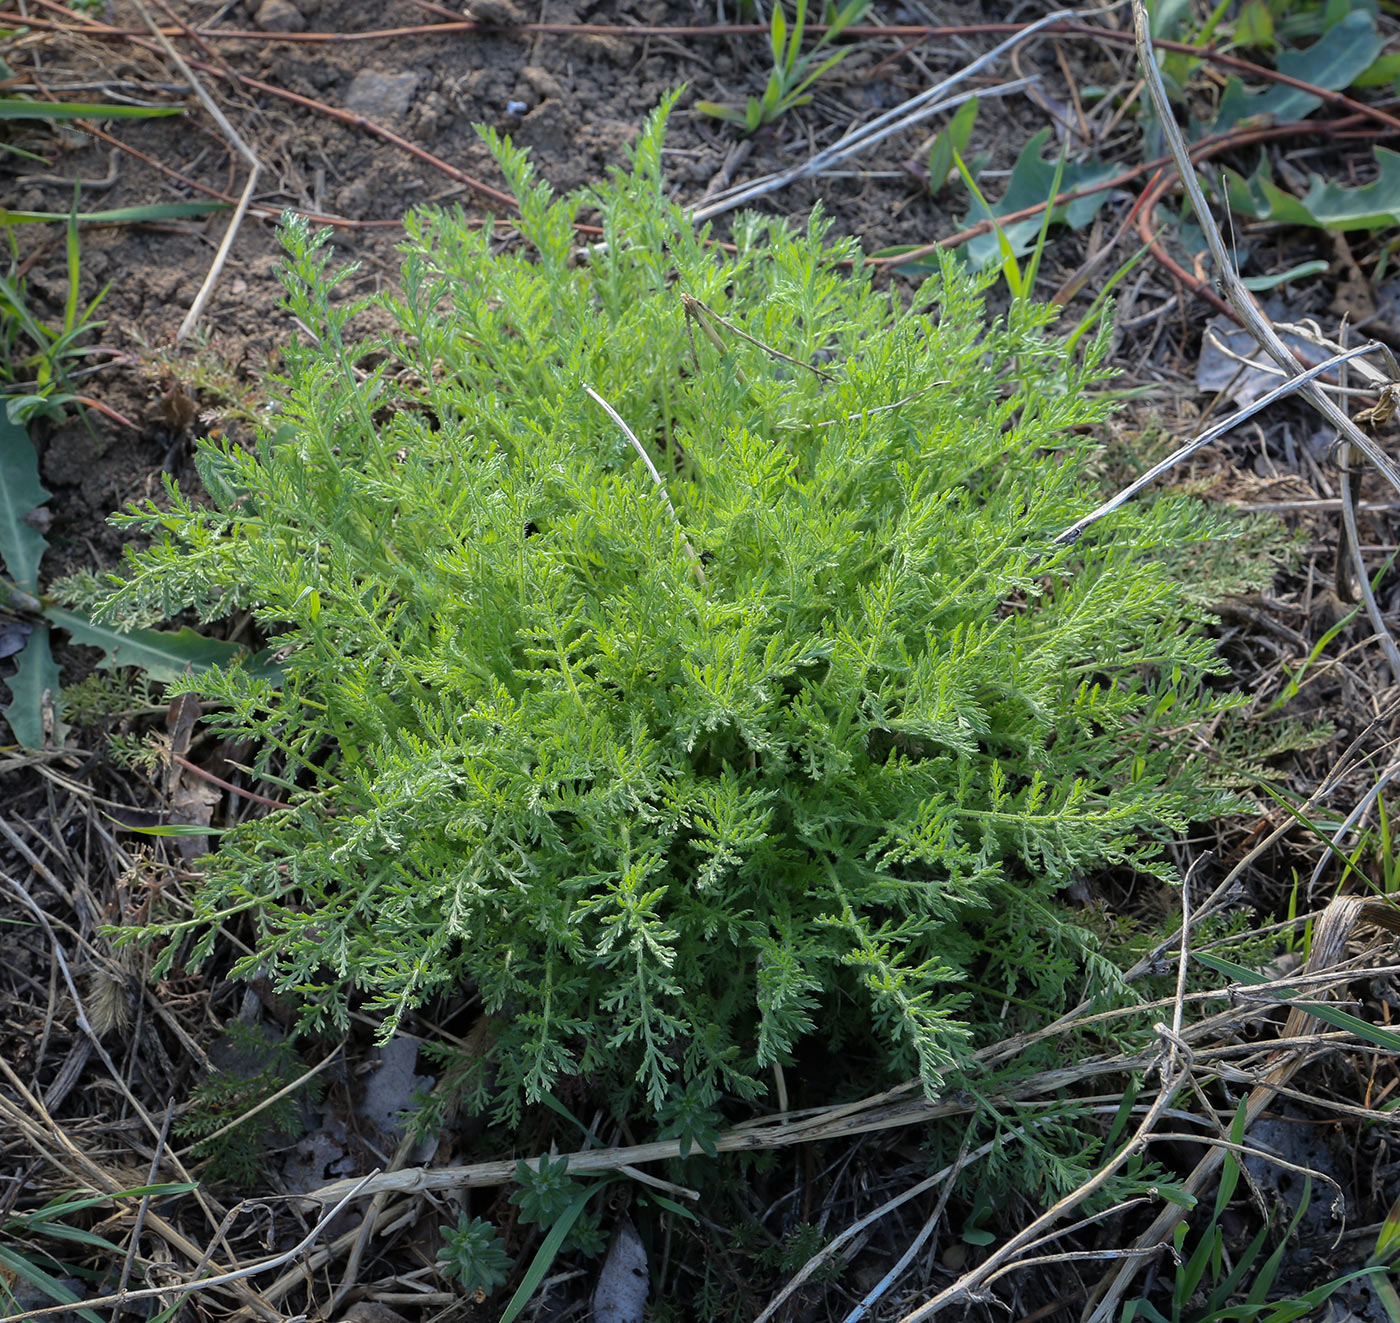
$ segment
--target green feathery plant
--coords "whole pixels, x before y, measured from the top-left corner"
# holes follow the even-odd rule
[[[279,1137],[296,1137],[300,1132],[299,1109],[304,1098],[319,1098],[323,1084],[315,1076],[296,1089],[288,1089],[306,1072],[289,1041],[269,1037],[235,1021],[226,1035],[226,1047],[234,1054],[231,1067],[210,1073],[192,1089],[187,1110],[175,1127],[178,1136],[200,1140],[192,1148],[192,1156],[205,1163],[201,1173],[203,1180],[248,1187],[261,1175],[272,1143]]]
[[[335,303],[323,236],[286,221],[288,307],[312,338],[288,350],[279,426],[250,451],[216,439],[200,442],[208,507],[178,489],[119,518],[154,539],[113,586],[108,609],[253,613],[278,652],[280,675],[224,666],[175,684],[210,699],[216,729],[248,740],[293,806],[235,827],[206,864],[194,913],[145,930],[166,939],[162,965],[207,957],[220,924],[244,915],[253,949],[237,970],[265,972],[311,1026],[344,1025],[354,996],[393,1028],[408,1009],[469,983],[495,1020],[490,1087],[507,1121],[567,1076],[588,1076],[705,1143],[702,1117],[721,1094],[755,1097],[807,1039],[880,1053],[882,1070],[917,1073],[931,1095],[965,1074],[973,1047],[1119,985],[1118,970],[1062,891],[1085,871],[1112,865],[1170,879],[1163,841],[1232,802],[1194,731],[1233,704],[1209,630],[1211,603],[1269,577],[1258,527],[1170,497],[1123,510],[1066,548],[1052,537],[1095,504],[1107,336],[1102,326],[1070,353],[1044,330],[1054,313],[1020,299],[1004,321],[984,311],[981,283],[948,265],[910,298],[874,288],[854,246],[753,215],[736,221],[729,255],[667,200],[659,159],[668,102],[640,135],[631,169],[588,194],[556,199],[512,146],[486,134],[516,194],[529,252],[502,253],[460,216],[423,211],[408,218],[397,332],[352,339],[359,302]],[[572,222],[584,204],[599,210],[605,239],[579,254]]]

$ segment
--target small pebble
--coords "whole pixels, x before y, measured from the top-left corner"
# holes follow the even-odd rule
[[[536,65],[530,65],[523,68],[520,73],[520,78],[540,99],[560,99],[563,95],[562,86],[556,77],[546,68]]]
[[[505,115],[513,117],[521,117],[525,115],[529,109],[528,103],[518,100],[511,100],[506,103],[505,110]]]
[[[256,13],[254,21],[257,27],[264,31],[275,32],[299,32],[305,30],[305,20],[299,10],[288,0],[263,0]]]
[[[516,26],[523,22],[521,14],[509,0],[471,0],[467,8],[467,17],[479,22],[501,27]]]

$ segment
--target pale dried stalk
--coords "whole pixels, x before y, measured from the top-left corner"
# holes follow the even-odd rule
[[[1119,508],[1170,470],[1252,416],[1278,401],[1310,386],[1316,378],[1337,367],[1376,350],[1377,345],[1368,343],[1343,351],[1305,370],[1297,371],[1281,384],[1195,437],[1155,465],[1094,510],[1060,532],[1052,541],[1056,546],[1074,543],[1086,529]]]
[[[1064,10],[1048,14],[1019,31],[948,78],[867,123],[852,130],[835,143],[794,168],[727,190],[709,199],[690,211],[690,218],[697,223],[740,207],[801,179],[813,177],[886,138],[938,112],[948,110],[971,98],[971,94],[947,97],[948,92],[1048,26],[1082,17],[1078,11]],[[986,96],[1004,95],[1035,80],[1020,79],[1013,83],[981,90],[975,95]]]
[[[1148,17],[1143,0],[1132,0],[1138,59],[1162,132],[1217,268],[1219,284],[1241,323],[1287,375],[1305,379],[1304,398],[1336,429],[1340,436],[1369,460],[1392,486],[1400,493],[1400,470],[1373,439],[1364,432],[1314,379],[1300,372],[1296,359],[1268,319],[1263,316],[1238,274],[1201,188],[1161,80],[1153,51]],[[1400,682],[1400,651],[1368,593],[1363,595],[1374,630],[1384,652],[1393,677]],[[1400,382],[1389,382],[1385,389],[1394,390]]]
[[[234,240],[247,212],[263,167],[259,159],[230,122],[165,34],[154,21],[141,0],[131,1],[159,43],[193,89],[201,103],[249,167],[249,175],[232,217],[204,280],[191,306],[176,333],[177,345],[185,340],[197,324],[224,268]]]
[[[1312,944],[1305,970],[1310,973],[1325,972],[1340,963],[1347,942],[1369,904],[1364,897],[1346,895],[1332,900],[1314,925]],[[1278,1053],[1264,1080],[1251,1091],[1245,1103],[1244,1133],[1250,1128],[1303,1062],[1303,1049],[1290,1049]],[[1118,1303],[1141,1264],[1136,1257],[1125,1262],[1114,1275],[1100,1283],[1083,1317],[1083,1323],[1111,1323]],[[1133,1247],[1138,1252],[1165,1244],[1187,1211],[1175,1204],[1168,1204]],[[1187,1194],[1198,1195],[1210,1183],[1223,1163],[1226,1148],[1213,1145],[1182,1185]],[[1306,1010],[1295,1006],[1289,1014],[1284,1031],[1284,1038],[1305,1039],[1316,1031],[1319,1021]]]
[[[845,1228],[795,1274],[753,1322],[765,1323],[815,1271],[866,1228],[916,1197],[955,1177],[960,1168],[989,1154],[999,1141],[994,1140],[986,1143],[970,1154],[963,1150],[953,1164],[910,1187]],[[940,1200],[939,1209],[946,1203],[946,1197]]]
[[[1146,1111],[1133,1136],[1087,1182],[1057,1202],[992,1253],[988,1258],[922,1305],[904,1316],[899,1323],[921,1323],[951,1305],[981,1298],[990,1282],[1017,1264],[1034,1247],[1056,1237],[1047,1234],[1064,1215],[1078,1207],[1109,1182],[1118,1171],[1143,1149],[1160,1119],[1170,1110],[1179,1091],[1190,1078],[1194,1062],[1182,1035],[1186,977],[1191,927],[1190,880],[1197,865],[1193,865],[1182,885],[1182,939],[1178,956],[1178,974],[1171,1025],[1157,1024],[1155,1029],[1161,1044],[1158,1060],[1162,1083],[1156,1098]]]
[[[77,1176],[76,1185],[116,1196],[124,1186],[79,1148],[50,1115],[40,1099],[36,1098],[1,1055],[0,1070],[23,1103],[27,1112],[0,1093],[0,1121],[14,1125],[32,1147],[54,1165]],[[192,1262],[207,1261],[207,1252],[158,1214],[148,1212],[147,1225],[173,1248]],[[282,1315],[256,1291],[226,1272],[219,1277],[242,1301],[247,1312],[270,1323],[282,1323]],[[63,1305],[54,1310],[40,1310],[35,1313],[69,1312],[73,1305]]]
[[[691,563],[698,582],[703,587],[707,584],[700,559],[685,534],[678,515],[672,503],[663,480],[647,452],[632,430],[612,405],[590,386],[584,385],[585,392],[602,407],[623,432],[630,444],[641,459],[659,492],[680,536],[683,548]]]

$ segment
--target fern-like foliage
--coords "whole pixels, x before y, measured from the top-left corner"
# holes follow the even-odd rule
[[[219,704],[218,727],[255,741],[265,765],[307,788],[294,806],[224,835],[197,897],[208,930],[185,959],[208,951],[217,922],[246,911],[257,943],[245,962],[301,1001],[308,1026],[343,1025],[352,993],[363,994],[387,1026],[435,992],[471,983],[495,1017],[496,1092],[506,1118],[566,1076],[593,1075],[662,1109],[679,1097],[754,1096],[806,1038],[881,1044],[891,1073],[916,1071],[931,1094],[964,1069],[979,1038],[1052,1015],[1117,973],[1060,893],[1082,871],[1114,864],[1169,877],[1159,846],[1172,833],[1229,803],[1194,733],[1231,703],[1207,628],[1213,578],[1233,588],[1268,576],[1256,531],[1182,498],[1130,506],[1068,548],[1051,538],[1100,499],[1090,476],[1111,399],[1102,389],[1105,335],[1067,355],[1044,309],[1024,302],[994,321],[975,282],[950,265],[909,299],[875,288],[854,244],[750,215],[734,224],[732,252],[695,230],[667,199],[659,166],[665,107],[640,136],[631,168],[589,194],[556,199],[511,144],[488,137],[520,203],[526,251],[505,253],[460,216],[424,211],[408,218],[396,333],[352,339],[357,304],[335,302],[323,236],[285,222],[287,306],[314,338],[289,351],[278,424],[253,451],[201,442],[207,508],[178,492],[123,517],[154,538],[110,593],[113,613],[251,610],[279,650],[280,678],[221,669],[184,684]],[[573,222],[584,205],[600,216],[604,240],[579,253]],[[615,408],[659,471],[659,485],[589,387]]]
[[[187,1109],[175,1127],[180,1137],[200,1139],[191,1152],[204,1163],[201,1175],[206,1180],[248,1187],[262,1174],[272,1141],[299,1133],[299,1113],[302,1099],[320,1097],[321,1081],[312,1077],[299,1089],[283,1093],[305,1071],[290,1041],[255,1031],[235,1021],[229,1028],[224,1055],[230,1060],[227,1068],[212,1073],[196,1084],[190,1095]]]

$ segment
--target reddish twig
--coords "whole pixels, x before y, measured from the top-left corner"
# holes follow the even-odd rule
[[[1128,185],[1150,173],[1174,165],[1168,154],[1131,167],[1100,183],[1058,194],[1053,198],[996,218],[987,218],[954,234],[893,256],[867,258],[868,263],[881,266],[899,265],[927,256],[941,249],[956,247],[995,228],[1038,216],[1051,206],[1060,206],[1087,196]],[[1331,134],[1355,124],[1353,118],[1328,125],[1309,121],[1298,121],[1266,128],[1235,129],[1223,134],[1203,139],[1193,149],[1193,159],[1202,159],[1227,149],[1279,138],[1315,133],[1322,130]]]
[[[183,756],[172,751],[169,755],[172,761],[210,783],[230,793],[275,809],[288,809],[294,806],[239,787],[199,766]]]
[[[1229,303],[1217,293],[1212,284],[1195,276],[1172,258],[1153,229],[1156,205],[1179,183],[1179,175],[1174,169],[1153,185],[1144,193],[1138,218],[1138,231],[1153,259],[1175,279],[1214,309],[1239,325],[1244,324]],[[1204,158],[1193,153],[1193,162]]]
[[[138,432],[143,430],[138,424],[115,409],[87,395],[71,395],[72,400],[95,410],[121,425]]]
[[[575,24],[537,22],[508,26],[455,18],[441,23],[405,26],[350,33],[320,32],[276,33],[239,29],[199,29],[204,39],[245,40],[265,45],[278,43],[307,44],[388,40],[411,36],[473,33],[644,38],[767,37],[766,24],[675,25]],[[1400,132],[1400,118],[1344,95],[1213,48],[1154,38],[1154,48],[1186,54],[1257,79],[1294,87],[1353,114],[1362,114]],[[847,39],[894,38],[918,43],[926,40],[985,35],[1009,35],[1026,29],[1028,23],[986,23],[939,26],[923,24],[853,25],[842,29]],[[1084,23],[1065,21],[1046,26],[1045,34],[1075,35],[1131,47],[1133,34]],[[141,31],[104,24],[72,13],[55,0],[33,0],[45,8],[90,25],[80,30],[115,36],[140,37]],[[3,13],[0,20],[77,30],[70,26],[52,25],[14,13]],[[809,23],[805,31],[815,36],[828,31],[825,25]],[[424,6],[445,15],[452,11],[435,6]],[[171,28],[166,35],[183,35],[179,28]]]
[[[646,38],[665,37],[686,39],[769,35],[766,24],[673,25],[577,24],[536,22],[509,26],[455,18],[438,24],[422,24],[349,33],[322,32],[276,33],[239,29],[199,29],[199,35],[205,39],[246,40],[265,45],[275,43],[335,43],[387,40],[411,36],[473,33]],[[1213,48],[1154,37],[1153,48],[1186,54],[1263,81],[1280,83],[1314,95],[1326,103],[1376,120],[1394,131],[1400,131],[1400,118],[1336,92]],[[846,38],[893,38],[915,42],[956,37],[1014,34],[1027,28],[1027,23],[985,23],[941,26],[912,24],[854,25],[842,29]],[[1046,34],[1075,35],[1131,47],[1132,33],[1066,20],[1046,27]],[[141,31],[102,24],[91,23],[89,30],[130,37],[142,36]],[[46,8],[69,17],[79,18],[54,0],[34,0]],[[0,14],[0,21],[37,22],[17,14]],[[814,36],[828,31],[825,25],[809,24],[806,30]],[[167,35],[182,35],[179,28],[172,28]],[[433,6],[434,12],[451,13]]]

